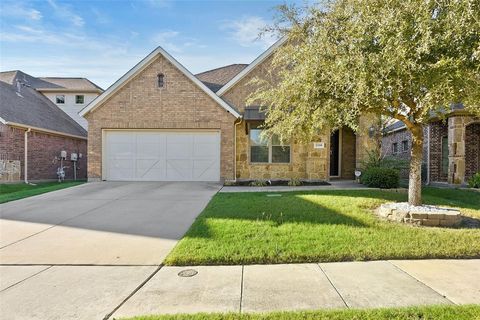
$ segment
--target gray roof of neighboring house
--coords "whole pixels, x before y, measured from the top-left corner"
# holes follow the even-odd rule
[[[383,133],[390,133],[390,132],[402,129],[406,129],[405,125],[402,121],[398,120],[397,121],[385,127],[383,131],[385,132]]]
[[[85,78],[56,77],[34,77],[19,70],[0,72],[0,80],[15,86],[17,80],[26,85],[40,91],[45,90],[56,91],[54,90],[65,91],[71,90],[74,91],[94,91],[101,92],[104,90],[89,80]]]
[[[20,124],[59,132],[79,136],[86,137],[88,133],[84,129],[64,112],[43,95],[32,88],[24,85],[18,87],[2,80],[0,83],[0,117],[6,121]]]
[[[435,118],[443,113],[443,116],[448,116],[450,112],[459,111],[457,110],[462,110],[466,107],[461,103],[454,103],[450,105],[450,110],[447,112],[444,111],[439,113],[431,112],[430,115],[433,118]],[[402,129],[406,129],[405,125],[402,121],[398,120],[397,121],[385,127],[384,132],[385,133],[390,133],[390,132]]]
[[[232,64],[227,66],[226,66],[206,71],[195,75],[199,80],[203,82],[206,86],[214,92],[218,91],[222,87],[244,69],[249,65],[247,64]]]

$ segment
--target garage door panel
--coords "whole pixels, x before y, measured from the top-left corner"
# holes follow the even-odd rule
[[[193,144],[172,144],[168,143],[166,149],[167,159],[191,159],[193,155],[193,149],[192,151]]]
[[[193,158],[203,158],[212,159],[212,154],[216,154],[218,153],[219,145],[217,144],[195,144],[194,147],[193,154]]]
[[[109,157],[115,159],[126,159],[124,158],[130,159],[134,157],[135,151],[135,144],[119,143],[113,143],[108,145],[107,150]]]
[[[167,162],[167,177],[166,175],[167,180],[176,181],[189,181],[193,180],[192,169],[193,160],[173,160],[169,159]]]
[[[139,131],[113,131],[106,133],[106,167],[105,171],[107,180],[168,181],[218,181],[220,177],[220,136],[218,132],[183,132],[149,131],[145,132]]]

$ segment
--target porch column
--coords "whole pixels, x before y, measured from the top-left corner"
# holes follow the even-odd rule
[[[448,119],[448,153],[449,157],[448,176],[448,182],[451,184],[461,184],[465,182],[465,139],[466,117],[462,116],[453,116]]]
[[[380,141],[381,131],[379,117],[375,115],[371,114],[364,114],[359,117],[358,129],[356,133],[356,168],[360,168],[362,164],[368,157],[368,152],[371,152],[375,150],[379,150],[380,146]]]

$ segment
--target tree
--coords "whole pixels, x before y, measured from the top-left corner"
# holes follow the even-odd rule
[[[259,86],[248,100],[262,103],[267,110],[265,129],[267,134],[275,134],[286,140],[294,136],[307,140],[324,128],[346,126],[356,129],[358,116],[366,112],[395,118],[403,122],[412,135],[412,141],[408,196],[410,205],[421,205],[421,172],[423,141],[423,127],[434,115],[444,119],[452,103],[463,103],[467,111],[480,114],[480,0],[337,0],[303,8],[288,6],[279,6],[279,17],[271,29],[288,38],[277,51],[272,62],[278,81],[254,80]]]

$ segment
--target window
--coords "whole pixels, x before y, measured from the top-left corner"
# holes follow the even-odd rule
[[[84,104],[84,95],[76,95],[75,98],[75,103],[78,104]]]
[[[161,73],[157,75],[158,86],[159,88],[163,88],[164,86],[164,74]]]
[[[262,130],[257,128],[251,128],[249,133],[250,137],[250,161],[253,163],[290,163],[290,146],[281,143],[278,137],[274,136],[270,139],[263,138],[261,134]]]
[[[392,146],[392,153],[394,154],[398,153],[398,143],[393,143]]]
[[[409,141],[407,140],[403,140],[402,143],[402,151],[405,152],[409,150]]]
[[[57,95],[56,98],[56,103],[59,104],[65,104],[65,95]]]
[[[442,154],[441,161],[441,171],[442,175],[448,175],[448,161],[449,163],[448,154],[448,136],[443,136],[445,137],[442,137],[442,145],[441,156]]]

